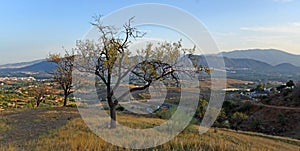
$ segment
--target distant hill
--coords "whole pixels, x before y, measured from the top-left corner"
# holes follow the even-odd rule
[[[216,62],[221,60],[222,59],[224,60],[225,66],[227,70],[250,70],[254,72],[274,73],[279,72],[297,73],[300,72],[300,67],[295,66],[289,63],[284,63],[274,66],[264,62],[252,59],[242,58],[231,58],[223,57],[223,58],[216,56],[205,56],[201,55],[199,56],[197,55],[193,56],[197,58],[197,64],[199,65],[203,65],[208,66],[208,64],[206,60],[210,60],[212,62]],[[210,66],[213,67],[214,69],[214,66]]]
[[[8,64],[0,65],[0,69],[11,68],[11,69],[14,68],[20,68],[32,65],[38,63],[43,62],[41,61],[45,61],[45,59],[39,59],[41,60],[37,60],[26,62],[14,63]]]
[[[295,66],[289,63],[284,63],[274,66],[264,62],[252,59],[242,58],[234,58],[220,57],[213,55],[208,56],[198,55],[194,55],[193,57],[197,58],[197,64],[199,65],[203,65],[208,66],[208,64],[206,60],[210,60],[210,62],[217,62],[224,58],[226,73],[229,78],[232,78],[244,80],[271,80],[286,81],[287,79],[291,79],[300,80],[300,67]],[[215,68],[213,64],[208,67]]]
[[[298,71],[300,68],[300,67],[297,67],[289,63],[281,63],[283,64],[276,65],[275,68],[282,73],[287,72],[285,73],[290,73],[294,71]]]
[[[6,68],[0,69],[0,72],[11,72],[9,73],[16,72],[42,72],[44,73],[52,71],[53,69],[56,65],[53,63],[43,60],[41,61],[37,61],[33,63],[32,62],[28,63],[21,63],[11,64],[10,67]],[[22,67],[17,67],[20,66]]]
[[[19,77],[34,76],[34,77],[39,79],[50,78],[51,76],[49,73],[54,69],[56,65],[54,63],[48,62],[45,60],[35,60],[37,61],[26,62],[11,64],[6,65],[2,65],[0,69],[0,75],[1,77],[5,77],[7,76],[9,77],[14,76]]]
[[[53,71],[53,70],[56,66],[56,64],[51,62],[45,61],[41,61],[43,62],[40,62],[33,64],[32,65],[16,69],[18,70],[16,71],[25,71],[40,72],[48,72]]]
[[[285,52],[280,50],[272,49],[251,49],[247,50],[237,50],[229,52],[224,52],[220,53],[225,57],[232,58],[243,58],[252,59],[267,63],[274,66],[285,63],[288,63],[298,67],[300,67],[300,55],[296,55]]]
[[[288,63],[283,63],[276,65],[272,65],[268,63],[261,61],[252,59],[242,58],[230,58],[226,57],[222,58],[215,55],[204,56],[202,55],[194,55],[197,59],[197,65],[203,65],[208,66],[207,59],[211,60],[210,61],[210,68],[219,69],[215,67],[221,66],[217,64],[219,59],[224,59],[225,67],[227,75],[230,78],[238,79],[243,80],[274,80],[285,81],[288,79],[292,79],[300,81],[300,68],[292,64]],[[6,68],[0,68],[0,76],[13,75],[22,75],[25,73],[47,74],[55,68],[55,64],[44,60],[38,60],[30,62],[20,63],[6,65],[2,65],[2,67],[8,67]]]

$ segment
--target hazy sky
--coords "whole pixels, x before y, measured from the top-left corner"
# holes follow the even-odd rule
[[[91,27],[89,23],[92,19],[91,17],[98,14],[106,15],[116,10],[129,5],[147,3],[159,3],[172,5],[180,8],[194,15],[205,25],[212,35],[221,51],[227,51],[239,49],[262,48],[274,48],[279,49],[296,54],[300,54],[300,0],[181,0],[159,1],[133,0],[129,1],[79,0],[75,1],[63,0],[0,0],[0,64],[27,61],[44,58],[51,52],[62,52],[62,47],[71,48],[78,39],[82,38]]]

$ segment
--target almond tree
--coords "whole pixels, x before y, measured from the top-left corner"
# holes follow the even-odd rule
[[[76,46],[75,51],[79,61],[79,64],[76,63],[76,69],[82,72],[88,72],[94,74],[99,78],[95,78],[101,81],[102,85],[104,85],[105,95],[110,111],[111,122],[110,123],[110,128],[116,128],[116,106],[118,105],[119,101],[129,99],[128,95],[133,92],[146,90],[156,81],[171,80],[177,85],[179,85],[179,79],[177,73],[184,68],[178,68],[178,59],[184,53],[194,51],[192,50],[182,49],[181,41],[173,43],[164,42],[155,47],[150,43],[143,49],[137,52],[137,55],[132,56],[129,47],[132,40],[143,37],[146,33],[141,32],[132,26],[133,18],[130,18],[127,23],[124,24],[121,30],[109,25],[105,25],[101,22],[100,17],[96,17],[95,22],[91,23],[99,32],[99,36],[96,41],[90,40],[78,40]],[[127,75],[131,76],[132,83],[136,86],[125,92],[121,95],[115,96],[116,90],[121,87],[122,81]],[[99,82],[96,81],[95,86],[97,86]]]
[[[47,88],[44,84],[39,84],[37,85],[33,88],[33,89],[32,93],[36,102],[36,107],[39,107],[40,103],[44,101],[45,101],[45,95],[49,94],[48,93]]]
[[[74,63],[74,55],[70,54],[66,51],[66,55],[62,56],[59,54],[50,54],[48,60],[50,62],[52,62],[56,64],[56,66],[53,72],[52,72],[54,80],[55,81],[58,83],[63,91],[64,97],[64,101],[63,106],[66,106],[69,95],[73,93],[72,74]]]

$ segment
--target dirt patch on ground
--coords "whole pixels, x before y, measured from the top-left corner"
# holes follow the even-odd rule
[[[72,119],[80,116],[78,112],[77,108],[73,108],[59,107],[60,108],[38,109],[34,109],[22,111],[14,111],[0,112],[0,121],[4,126],[4,124],[8,126],[7,130],[0,131],[0,145],[9,144],[7,143],[20,144],[26,141],[26,142],[31,140],[38,139],[40,136],[48,134],[52,130],[59,128],[63,126]]]

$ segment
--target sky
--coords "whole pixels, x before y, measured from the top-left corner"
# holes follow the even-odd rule
[[[75,47],[75,41],[81,39],[91,28],[90,22],[93,16],[100,14],[104,16],[109,14],[121,8],[136,4],[151,3],[155,3],[166,4],[177,7],[191,14],[199,20],[205,26],[212,36],[216,43],[220,51],[227,51],[259,48],[266,49],[271,48],[278,49],[295,54],[300,54],[300,0],[173,0],[165,1],[151,0],[153,1],[143,0],[120,1],[114,0],[110,1],[98,0],[78,0],[74,1],[68,0],[25,0],[0,0],[0,64],[12,63],[28,61],[46,58],[49,53],[63,52],[64,48],[69,49]]]

